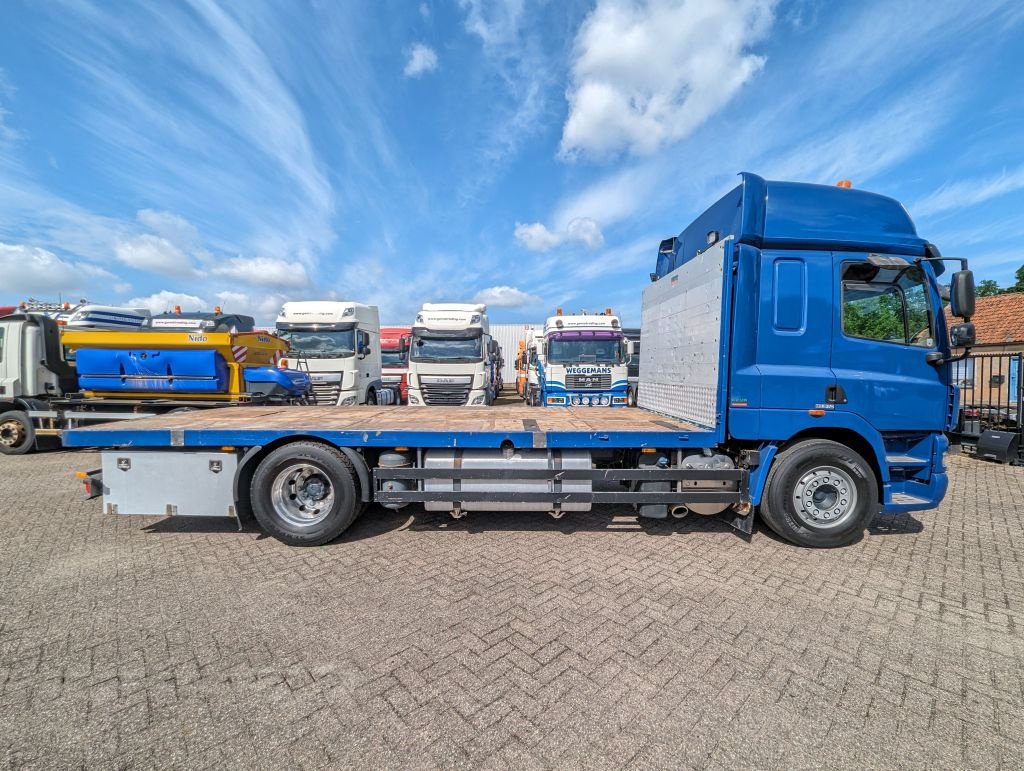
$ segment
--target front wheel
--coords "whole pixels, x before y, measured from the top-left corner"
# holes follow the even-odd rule
[[[860,537],[879,509],[878,484],[872,468],[860,454],[841,444],[828,440],[814,439],[801,442],[786,449],[777,456],[768,475],[759,514],[766,524],[781,537],[797,545],[811,547],[834,547],[848,544]]]
[[[376,392],[374,389],[370,389],[367,393],[366,400],[366,405],[377,405],[378,401]]]
[[[355,470],[346,456],[334,447],[312,442],[297,442],[276,449],[259,463],[251,483],[251,498],[253,513],[265,532],[284,543],[295,546],[313,546],[325,544],[335,539],[350,526],[362,509]]]
[[[35,434],[31,420],[24,411],[12,410],[0,414],[0,454],[13,455],[22,455],[31,452],[35,446]]]

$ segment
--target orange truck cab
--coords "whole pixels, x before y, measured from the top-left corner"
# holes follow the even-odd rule
[[[411,340],[411,327],[382,327],[380,331],[380,341],[382,361],[382,382],[386,385],[397,385],[399,389],[400,403],[405,404],[408,400],[408,359]]]

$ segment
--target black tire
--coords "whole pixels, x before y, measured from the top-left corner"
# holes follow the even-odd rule
[[[847,545],[860,537],[879,509],[878,482],[870,465],[860,454],[839,443],[821,439],[810,439],[790,446],[777,456],[769,472],[759,512],[764,522],[779,536],[799,546],[825,548]]]
[[[376,390],[370,388],[367,393],[365,405],[377,405],[377,397]]]
[[[318,546],[334,540],[348,528],[362,510],[357,476],[351,462],[336,448],[313,442],[297,442],[275,449],[260,462],[252,479],[251,490],[252,510],[257,521],[267,534],[291,546]],[[309,490],[309,484],[325,486],[324,498],[316,500],[317,489]],[[328,501],[325,509],[316,509],[316,504]],[[308,504],[309,512],[299,510]],[[312,469],[305,478],[306,469]]]
[[[36,439],[31,420],[25,412],[16,410],[0,413],[0,454],[11,455],[23,455],[32,452],[36,446]]]
[[[637,407],[637,393],[635,388],[629,388],[627,394],[627,407]]]

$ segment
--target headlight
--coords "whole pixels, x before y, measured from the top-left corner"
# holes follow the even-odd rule
[[[571,404],[574,406],[579,406],[581,402],[580,397],[574,395],[571,399]]]
[[[590,402],[590,397],[585,396],[583,397],[582,397],[581,401],[584,406],[589,406]]]
[[[408,397],[408,401],[410,405],[420,405],[420,400],[416,397],[411,395]]]
[[[485,398],[484,394],[479,396],[475,397],[472,402],[472,405],[477,405],[482,404],[485,402]]]
[[[354,396],[345,397],[340,403],[340,406],[352,406],[356,404],[356,397]]]
[[[602,396],[600,400],[600,404],[603,406],[609,406],[611,402],[611,401],[609,396]]]

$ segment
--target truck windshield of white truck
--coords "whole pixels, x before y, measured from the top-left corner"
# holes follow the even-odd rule
[[[577,363],[581,362],[607,364],[619,364],[625,361],[623,337],[615,333],[569,331],[552,335],[548,342],[546,360],[553,364]]]
[[[417,334],[414,338],[411,357],[413,361],[422,362],[477,362],[482,360],[481,336],[478,330],[475,334],[458,333],[450,335],[445,335],[434,333],[423,335]]]
[[[296,331],[295,330],[279,332],[290,344],[293,355],[308,358],[343,358],[355,356],[355,332],[354,328],[338,330]]]
[[[408,350],[397,350],[381,349],[382,367],[401,367],[407,365]]]

